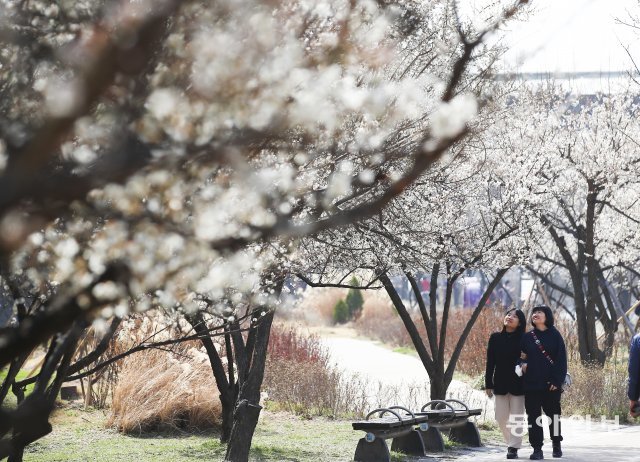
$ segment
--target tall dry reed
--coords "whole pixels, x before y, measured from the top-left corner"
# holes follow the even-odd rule
[[[200,430],[213,427],[220,423],[221,411],[216,385],[206,358],[199,350],[193,350],[177,356],[169,351],[149,350],[129,356],[123,361],[114,392],[108,424],[125,433],[136,433],[179,429]]]

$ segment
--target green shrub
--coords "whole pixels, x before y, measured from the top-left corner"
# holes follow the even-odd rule
[[[334,308],[333,319],[335,324],[341,324],[346,323],[349,319],[349,308],[344,300],[339,300],[336,304]]]
[[[358,289],[350,289],[346,297],[346,304],[348,308],[348,315],[350,320],[356,319],[359,317],[362,311],[364,300],[360,290]],[[354,277],[351,282],[353,286],[354,285],[358,285],[358,280]]]

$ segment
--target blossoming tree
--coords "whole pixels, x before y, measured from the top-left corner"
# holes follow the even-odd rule
[[[4,278],[16,284],[16,323],[0,331],[0,364],[16,371],[39,344],[48,343],[49,351],[32,393],[13,411],[2,411],[0,435],[13,434],[2,442],[0,453],[20,461],[24,446],[50,431],[48,417],[83,329],[90,324],[108,331],[108,318],[155,307],[192,317],[197,332],[198,314],[205,311],[225,327],[241,318],[238,307],[246,307],[254,337],[234,336],[237,366],[248,374],[234,402],[255,405],[262,378],[274,296],[285,265],[282,261],[298,238],[343,226],[375,215],[416,181],[449,148],[464,137],[478,107],[470,83],[481,81],[486,65],[469,70],[479,54],[486,54],[483,38],[516,12],[523,0],[500,6],[485,15],[489,25],[479,28],[459,17],[452,2],[294,1],[279,2],[221,0],[205,4],[167,0],[102,2],[97,0],[49,6],[33,1],[21,10],[15,2],[3,1],[3,35],[7,40],[0,76],[5,105],[0,126],[0,260]],[[245,461],[260,408],[237,405],[226,459]]]
[[[636,270],[638,260],[637,227],[640,217],[640,210],[634,198],[639,185],[635,174],[640,157],[637,126],[638,104],[634,97],[628,94],[574,97],[553,87],[532,91],[526,91],[515,97],[511,117],[487,136],[501,141],[493,147],[508,156],[512,165],[530,172],[521,182],[521,197],[527,197],[546,231],[536,248],[536,259],[528,267],[550,292],[566,296],[573,302],[577,327],[579,351],[582,361],[602,364],[612,349],[620,320],[628,321],[624,314],[631,300],[622,296]],[[599,345],[597,331],[599,325],[604,331],[604,341]],[[563,277],[570,283],[562,284]]]

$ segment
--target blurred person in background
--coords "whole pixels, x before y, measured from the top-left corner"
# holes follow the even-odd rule
[[[628,371],[629,375],[628,382],[628,397],[630,401],[629,409],[632,417],[640,417],[640,334],[636,334],[632,339],[630,345]]]

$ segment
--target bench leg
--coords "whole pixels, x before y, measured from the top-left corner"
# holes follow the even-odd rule
[[[361,438],[358,443],[354,457],[354,462],[391,462],[390,453],[387,445],[384,439],[376,438],[371,442],[367,442],[365,438]]]
[[[404,454],[416,456],[425,456],[425,447],[420,430],[413,429],[412,431],[402,436],[394,438],[391,447],[391,451],[400,452]]]
[[[425,447],[426,451],[431,452],[443,452],[445,448],[444,443],[441,432],[438,428],[434,427],[430,427],[426,430],[421,432]]]
[[[457,442],[465,445],[471,447],[480,447],[482,446],[479,432],[474,422],[467,421],[465,424],[458,427],[454,427],[449,430],[449,438]]]

